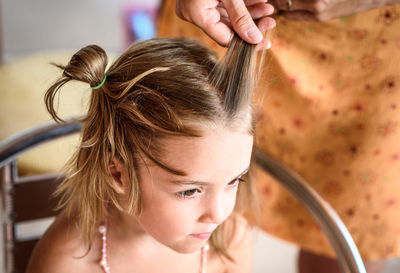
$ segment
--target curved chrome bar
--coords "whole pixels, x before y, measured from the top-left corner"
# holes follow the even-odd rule
[[[336,253],[339,263],[344,273],[367,273],[358,250],[350,234],[338,215],[328,203],[322,199],[320,195],[312,188],[308,184],[303,178],[275,160],[263,153],[259,149],[254,150],[256,162],[261,168],[272,176],[294,196],[298,199],[303,206],[307,209],[319,225],[329,240]]]
[[[80,122],[75,119],[71,119],[66,121],[66,123],[60,124],[53,122],[49,122],[37,127],[32,128],[24,131],[8,138],[0,143],[0,168],[1,168],[14,160],[21,154],[42,143],[58,137],[72,134],[81,130],[81,126]]]
[[[359,253],[350,234],[339,217],[329,204],[322,199],[317,192],[310,187],[301,177],[288,169],[281,164],[256,149],[255,152],[256,162],[262,169],[270,174],[278,180],[290,193],[296,197],[311,214],[317,222],[330,241],[337,255],[337,257],[344,273],[366,273],[366,271]],[[40,126],[24,131],[19,134],[13,136],[0,143],[0,169],[4,166],[17,158],[17,156],[41,143],[45,142],[58,137],[72,134],[81,130],[81,124],[75,119],[62,124],[58,124],[54,122],[50,122]]]

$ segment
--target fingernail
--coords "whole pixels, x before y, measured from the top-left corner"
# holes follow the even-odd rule
[[[255,43],[260,43],[263,38],[262,34],[261,33],[255,25],[254,27],[250,28],[247,32],[247,36]]]

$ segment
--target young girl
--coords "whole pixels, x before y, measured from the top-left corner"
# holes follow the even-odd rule
[[[182,39],[154,39],[133,44],[106,72],[107,56],[100,47],[92,45],[78,51],[63,69],[63,75],[46,93],[45,98],[47,109],[56,121],[62,121],[55,111],[55,97],[62,86],[72,80],[86,82],[93,88],[87,114],[82,120],[81,144],[57,193],[61,196],[60,206],[63,210],[37,245],[28,267],[27,273],[98,272],[114,273],[133,272],[215,273],[228,272],[250,272],[252,261],[251,253],[252,245],[248,226],[238,213],[244,203],[248,209],[252,184],[244,178],[249,169],[253,142],[251,99],[255,48],[235,38],[222,64],[218,64],[214,54],[194,41]]]

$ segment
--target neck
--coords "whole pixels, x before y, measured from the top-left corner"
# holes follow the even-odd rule
[[[132,216],[127,216],[132,220],[127,221],[124,216],[115,211],[112,214],[110,211],[108,216],[99,228],[101,235],[102,244],[100,264],[105,273],[111,273],[109,261],[109,253],[117,254],[122,252],[124,257],[135,257],[135,260],[142,261],[152,261],[157,260],[161,263],[167,264],[172,260],[183,260],[177,256],[182,255],[182,254],[176,252],[157,241],[143,230],[137,220]],[[207,261],[207,254],[209,247],[208,243],[197,252],[187,256],[192,256],[191,266],[198,261],[200,262],[200,272],[205,273]],[[118,246],[117,249],[112,246]],[[130,265],[132,265],[132,261],[130,261]],[[139,267],[142,265],[135,265]]]

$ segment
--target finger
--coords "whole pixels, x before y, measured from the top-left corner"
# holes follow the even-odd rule
[[[263,33],[268,30],[276,27],[276,21],[274,18],[270,17],[263,17],[257,21],[257,25],[260,31]],[[232,25],[228,17],[221,16],[221,17],[220,21],[229,27],[232,28]]]
[[[245,6],[247,6],[247,7],[252,5],[262,3],[266,3],[270,1],[262,0],[244,0]],[[218,5],[218,7],[223,7],[224,9],[224,5],[223,2],[220,1]]]
[[[230,42],[234,34],[231,27],[221,18],[221,20],[220,21],[213,24],[209,24],[202,28],[204,32],[216,41],[219,45],[224,46],[226,47]]]
[[[191,12],[191,22],[201,28],[205,33],[222,46],[227,46],[229,43],[233,34],[233,29],[227,25],[221,22],[221,18],[220,13],[217,9],[218,1],[212,2],[205,2],[209,4],[201,7],[196,7],[196,12]]]
[[[276,27],[276,20],[274,18],[270,17],[264,17],[257,21],[257,25],[261,32],[263,33],[268,30]]]
[[[219,7],[217,7],[218,12],[220,13],[221,17],[229,18],[229,16],[225,8]]]
[[[257,25],[262,32],[263,32],[265,37],[264,38],[262,42],[257,44],[256,46],[256,50],[263,50],[271,48],[270,33],[271,29],[275,27],[276,26],[276,22],[273,18],[267,17],[262,19],[257,22]]]
[[[232,25],[229,19],[229,17],[221,17],[221,22],[228,26],[230,29],[233,29]]]
[[[267,17],[260,19],[257,23],[257,24],[260,30],[264,33],[272,29],[276,26],[276,22],[273,18],[269,17]],[[257,50],[269,49],[271,46],[270,35],[267,35],[263,40],[261,43],[257,44],[256,49]]]
[[[250,6],[256,4],[269,2],[270,1],[262,0],[244,0],[246,6]]]
[[[232,25],[237,34],[243,39],[248,42],[254,44],[261,42],[263,38],[262,34],[254,22],[243,1],[244,0],[222,0],[225,8],[229,16]]]
[[[261,3],[263,4],[258,4],[251,6],[247,7],[250,14],[253,20],[256,20],[270,15],[273,14],[274,10],[274,9],[273,5]],[[225,8],[219,7],[217,9],[221,16],[222,17],[229,18],[229,16]]]
[[[264,40],[260,43],[256,45],[256,49],[257,51],[261,50],[265,50],[270,49],[272,45],[270,40],[268,39],[262,39]]]
[[[254,20],[273,14],[274,10],[274,8],[273,6],[269,4],[261,3],[262,4],[257,4],[250,6],[247,7],[249,12],[251,16]]]

